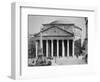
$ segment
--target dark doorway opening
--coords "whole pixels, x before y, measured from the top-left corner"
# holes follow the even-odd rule
[[[72,56],[72,40],[69,40],[69,56]]]

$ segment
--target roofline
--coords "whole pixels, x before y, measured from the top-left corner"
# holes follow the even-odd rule
[[[73,23],[65,24],[59,24],[61,23],[57,24],[53,24],[50,23],[46,24],[41,24],[44,25],[75,25]]]
[[[74,25],[75,27],[73,28],[76,28],[82,31],[82,28],[78,28],[80,27]]]
[[[54,28],[52,26],[39,32],[34,35],[34,36],[40,34],[40,32],[43,32],[51,28]],[[57,25],[56,27],[66,32],[72,34],[70,35],[74,35],[71,33],[70,32],[58,27]]]

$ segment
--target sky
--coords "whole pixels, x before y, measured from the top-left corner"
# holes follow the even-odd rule
[[[84,17],[76,17],[62,16],[50,16],[36,15],[28,15],[28,24],[29,34],[39,33],[37,32],[39,32],[41,27],[42,27],[42,24],[47,24],[52,22],[56,20],[59,20],[66,21],[66,23],[72,23],[81,28],[82,28],[82,37],[85,38],[85,22]]]

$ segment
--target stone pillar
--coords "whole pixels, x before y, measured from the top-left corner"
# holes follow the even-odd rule
[[[65,49],[64,44],[64,40],[62,40],[62,57],[66,56],[65,55]]]
[[[57,40],[57,57],[59,57],[59,40]]]
[[[67,40],[67,55],[69,58],[69,40]]]
[[[42,49],[43,48],[42,39],[42,32],[40,30],[40,48]]]
[[[74,58],[74,41],[73,39],[72,46],[72,55]]]
[[[51,55],[53,58],[53,40],[51,40]]]
[[[48,57],[48,40],[46,40],[46,57]]]
[[[38,46],[38,41],[35,42],[36,46],[36,56],[37,58]]]

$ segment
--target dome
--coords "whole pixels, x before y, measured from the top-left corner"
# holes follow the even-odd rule
[[[50,23],[51,24],[74,24],[69,21],[67,21],[57,20]]]

